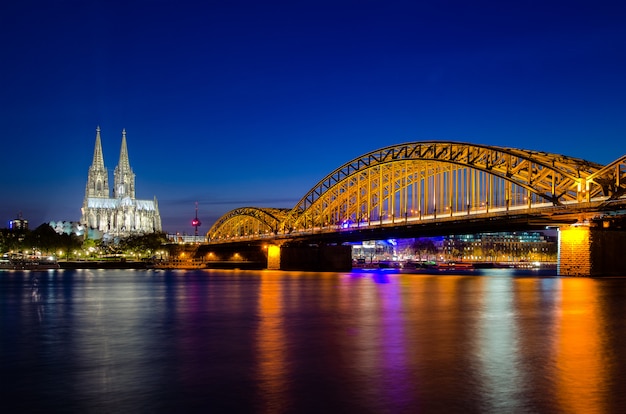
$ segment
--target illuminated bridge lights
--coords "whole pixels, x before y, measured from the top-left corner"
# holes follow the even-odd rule
[[[439,222],[473,216],[500,216],[516,212],[565,209],[589,202],[609,202],[623,198],[626,193],[626,155],[606,166],[558,154],[464,143],[431,141],[400,144],[373,151],[346,163],[322,179],[291,209],[244,207],[233,210],[221,217],[209,230],[207,237],[212,242],[266,238],[285,237],[297,234],[334,232],[435,221]]]

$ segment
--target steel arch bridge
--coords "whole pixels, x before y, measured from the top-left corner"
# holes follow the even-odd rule
[[[626,193],[626,155],[606,166],[581,159],[550,153],[476,144],[442,141],[427,141],[406,143],[385,147],[360,156],[339,167],[321,180],[291,209],[275,209],[248,207],[235,209],[221,217],[209,230],[207,236],[212,243],[247,238],[273,237],[279,234],[293,234],[310,231],[337,231],[341,229],[422,220],[434,220],[450,217],[490,213],[505,214],[509,211],[552,206],[564,207],[577,206],[594,201],[607,202],[623,198]]]
[[[285,218],[291,210],[282,208],[269,208],[243,207],[232,210],[221,217],[211,228],[208,233],[214,239],[219,239],[255,235],[259,236],[268,235],[273,235],[278,233]]]

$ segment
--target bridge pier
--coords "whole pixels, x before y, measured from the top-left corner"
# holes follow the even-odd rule
[[[568,276],[597,276],[626,275],[626,255],[624,249],[626,245],[626,229],[617,221],[603,219],[605,220],[590,220],[559,228],[558,255],[558,264],[557,271],[559,275]]]
[[[350,271],[352,267],[352,263],[351,246],[337,245],[320,246],[316,245],[292,245],[284,244],[280,246],[273,245],[268,247],[268,269],[279,270],[320,271]]]

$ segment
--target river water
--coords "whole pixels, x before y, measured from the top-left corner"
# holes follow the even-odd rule
[[[472,274],[403,274],[386,271],[335,273],[277,272],[273,271],[55,270],[40,272],[0,271],[0,404],[4,412],[133,413],[189,413],[621,413],[626,412],[626,278],[562,278],[531,273],[522,275],[499,269]]]

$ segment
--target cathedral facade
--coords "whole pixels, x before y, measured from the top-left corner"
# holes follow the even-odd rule
[[[118,165],[114,168],[114,181],[111,195],[108,178],[108,172],[104,163],[99,126],[96,130],[96,140],[92,164],[89,169],[84,201],[82,209],[81,223],[93,234],[92,238],[99,238],[104,235],[125,237],[134,234],[143,234],[161,231],[161,220],[156,197],[152,200],[141,200],[135,198],[135,175],[130,166],[127,148],[125,128],[122,132],[122,140]]]

